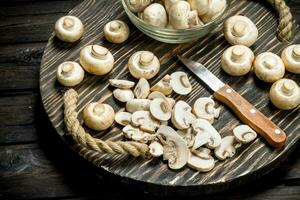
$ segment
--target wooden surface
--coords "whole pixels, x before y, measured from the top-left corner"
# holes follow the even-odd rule
[[[0,111],[0,119],[2,123],[0,127],[0,199],[60,198],[69,199],[128,199],[134,196],[143,199],[153,199],[154,197],[138,191],[131,187],[109,179],[104,179],[96,174],[96,168],[88,164],[61,141],[52,127],[42,106],[39,94],[39,66],[43,50],[51,31],[53,24],[58,17],[63,15],[81,1],[50,1],[26,0],[18,1],[14,0],[0,3],[1,25],[0,30],[1,34],[0,39],[1,44],[0,53]],[[300,193],[300,173],[299,146],[295,152],[281,165],[274,171],[250,184],[223,193],[200,197],[207,199],[299,199]],[[300,4],[296,1],[288,1],[299,24],[300,18]]]

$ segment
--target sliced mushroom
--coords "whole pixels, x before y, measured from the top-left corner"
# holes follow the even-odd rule
[[[257,133],[251,128],[247,125],[242,125],[238,126],[233,129],[233,133],[236,140],[241,143],[246,144],[252,141],[257,137]]]
[[[120,20],[115,20],[108,22],[104,27],[104,36],[109,42],[116,43],[121,43],[127,40],[129,36],[129,32],[130,33],[128,25],[124,22]]]
[[[79,40],[82,36],[84,32],[84,27],[80,19],[74,16],[64,16],[57,20],[57,21],[55,25],[54,30],[56,37],[65,42],[74,42]]]
[[[168,126],[162,126],[157,130],[157,134],[163,136],[166,140],[166,141],[163,147],[163,156],[164,160],[168,160],[168,166],[172,169],[179,169],[185,166],[187,162],[189,155],[189,151],[185,141],[180,137],[174,129]]]
[[[155,98],[155,99],[151,101],[150,106],[150,111],[153,117],[157,119],[162,121],[166,121],[170,119],[171,118],[172,110],[172,109],[168,102],[166,98]]]
[[[190,167],[201,172],[207,172],[213,169],[215,165],[215,161],[213,157],[211,155],[204,153],[206,152],[200,151],[192,150],[194,151],[190,152],[189,157],[187,164]]]
[[[172,114],[171,120],[174,126],[178,129],[188,129],[192,123],[195,119],[195,117],[191,112],[192,108],[185,102],[180,100],[181,101],[176,102],[173,109]]]
[[[151,4],[144,9],[142,13],[139,13],[139,17],[145,22],[154,26],[158,26],[159,27],[164,28],[167,26],[168,18],[165,8],[161,4],[157,3],[152,3],[154,4]]]
[[[64,62],[58,66],[57,73],[57,79],[59,83],[65,86],[74,86],[80,83],[84,78],[84,71],[80,65],[78,63],[69,61],[68,62]]]
[[[131,113],[135,112],[136,111],[142,111],[142,110],[146,111],[150,109],[150,104],[151,100],[147,99],[133,99],[129,101],[126,104],[126,110]]]
[[[197,133],[195,137],[195,142],[193,146],[193,149],[196,149],[202,146],[202,145],[206,145],[209,148],[213,149],[219,146],[221,143],[222,138],[221,137],[217,130],[206,120],[202,119],[197,119],[193,121],[192,126],[193,130]]]
[[[109,79],[109,82],[111,86],[123,89],[128,89],[132,88],[135,84],[134,82],[126,80],[114,79]]]
[[[212,124],[214,122],[214,118],[216,118],[218,117],[220,112],[220,108],[215,109],[215,103],[211,98],[205,97],[201,97],[196,100],[193,106],[193,113],[199,118],[207,120]]]
[[[121,102],[127,102],[133,99],[134,99],[134,95],[131,89],[122,89],[116,88],[118,89],[114,89],[113,92],[113,96],[118,100]]]
[[[132,114],[127,112],[120,112],[116,113],[115,117],[115,121],[119,124],[125,126],[131,123],[131,120]]]
[[[169,97],[164,97],[166,96],[162,93],[158,91],[153,91],[155,92],[151,92],[148,96],[148,99],[152,100],[156,98],[164,98],[168,101],[168,105],[169,104],[172,109],[175,104],[175,100],[174,99]]]
[[[195,137],[193,133],[193,129],[191,128],[184,130],[178,130],[177,133],[185,140],[187,145],[189,148],[193,146],[195,141]]]
[[[133,125],[139,127],[140,127],[141,130],[149,132],[154,133],[156,129],[155,123],[155,119],[153,119],[149,111],[137,111],[133,113],[132,116],[131,120]]]
[[[295,44],[297,45],[293,45],[289,46],[282,51],[281,57],[285,65],[287,71],[292,72],[290,73],[300,74],[300,44]]]
[[[147,143],[154,140],[156,136],[152,134],[150,134],[130,125],[126,125],[122,130],[125,137],[129,139],[131,139],[138,142]]]
[[[149,146],[149,153],[154,157],[159,157],[163,155],[163,146],[158,142],[156,141],[154,141],[150,143]]]
[[[221,144],[217,147],[215,148],[214,153],[216,157],[220,160],[224,160],[233,156],[236,152],[236,147],[237,149],[240,145],[241,144],[236,141],[234,136],[224,136],[226,137],[222,138]]]
[[[150,86],[147,80],[143,78],[141,78],[137,84],[134,90],[134,94],[136,98],[140,99],[144,99],[147,98],[150,92]]]
[[[142,11],[149,5],[154,1],[152,0],[125,0],[126,4],[128,7],[132,12],[137,13]]]
[[[171,74],[171,78],[170,83],[173,90],[178,94],[185,95],[189,94],[192,90],[192,87],[189,81],[188,77],[186,73],[181,71],[178,71]]]
[[[169,95],[171,94],[173,90],[170,84],[171,78],[171,76],[167,74],[168,75],[166,75],[158,82],[153,86],[152,86],[150,90],[153,91],[158,91],[164,94],[165,95]]]

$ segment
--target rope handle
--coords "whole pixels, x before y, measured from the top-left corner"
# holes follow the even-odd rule
[[[72,137],[75,141],[75,142],[88,149],[98,152],[113,154],[127,154],[136,157],[140,156],[145,157],[149,157],[149,148],[147,144],[131,141],[104,141],[100,139],[92,137],[89,133],[85,132],[84,128],[81,125],[77,117],[78,115],[77,111],[76,111],[78,99],[78,93],[74,89],[70,89],[65,92],[63,97],[64,103],[64,120],[67,130]]]

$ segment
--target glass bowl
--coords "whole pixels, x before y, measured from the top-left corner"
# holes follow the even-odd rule
[[[125,11],[131,22],[141,31],[145,34],[154,39],[162,42],[169,43],[173,43],[177,44],[180,43],[184,43],[196,40],[208,34],[213,31],[216,27],[222,20],[225,16],[230,5],[231,1],[232,0],[225,0],[227,1],[227,5],[222,14],[221,13],[218,17],[202,26],[197,26],[187,29],[178,29],[162,28],[146,23],[142,20],[138,18],[136,14],[130,11],[125,1],[126,0],[122,0],[122,4]]]

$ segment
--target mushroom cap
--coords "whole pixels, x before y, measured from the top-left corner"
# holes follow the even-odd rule
[[[183,0],[164,0],[164,5],[167,13],[169,14],[170,9],[176,2],[181,1]]]
[[[130,32],[128,25],[124,22],[120,20],[115,20],[108,22],[104,27],[104,36],[109,42],[116,43],[121,43],[127,40],[129,36]]]
[[[125,0],[126,4],[128,7],[132,12],[137,13],[142,11],[149,5],[154,1],[152,0]]]
[[[84,71],[81,66],[77,63],[76,62],[66,61],[68,62],[64,62],[58,66],[57,71],[57,79],[59,83],[65,86],[70,86],[68,87],[74,86],[80,83],[84,78]]]
[[[186,143],[177,133],[174,129],[168,126],[162,126],[157,130],[157,134],[162,136],[166,138],[166,143],[164,146],[164,150],[163,154],[164,158],[168,160],[168,166],[172,169],[179,169],[185,166],[188,160],[189,155],[189,151]]]
[[[157,3],[153,3],[146,7],[140,15],[139,15],[141,19],[145,22],[154,26],[159,26],[157,27],[165,28],[168,22],[167,15],[165,8],[161,4]]]
[[[114,63],[114,59],[112,54],[111,53],[107,48],[97,45],[90,45],[83,48],[80,53],[80,63],[84,69],[88,72],[92,74],[99,75],[104,75],[110,72],[113,67]]]
[[[278,108],[284,110],[289,110],[297,107],[300,103],[300,89],[296,82],[290,79],[282,79],[277,81],[272,85],[272,86],[270,90],[270,94],[269,94],[271,102]]]
[[[214,152],[216,157],[220,160],[224,160],[233,156],[236,152],[236,147],[238,143],[235,139],[235,137],[233,136],[225,136],[222,140],[221,144],[217,147],[215,148]]]
[[[173,90],[175,92],[178,94],[185,95],[189,94],[192,90],[192,86],[190,82],[186,73],[181,71],[178,71],[171,74],[171,78],[170,83]]]
[[[129,101],[126,104],[126,110],[131,113],[142,110],[147,111],[149,111],[150,107],[150,104],[151,100],[147,99],[133,99]]]
[[[170,84],[171,78],[171,76],[167,74],[168,75],[166,75],[158,82],[149,89],[152,91],[158,91],[164,94],[165,95],[169,95],[171,94],[173,90]]]
[[[254,44],[258,37],[258,30],[255,24],[248,18],[244,16],[236,15],[227,19],[224,24],[224,35],[226,39],[230,44],[235,45],[244,45],[248,47],[252,46]]]
[[[160,67],[160,63],[158,59],[152,52],[148,51],[138,51],[131,56],[128,62],[128,68],[132,76],[138,79],[143,78],[148,79],[146,80],[153,78],[159,71]]]
[[[285,70],[284,64],[279,56],[271,52],[265,52],[260,54],[256,57],[253,65],[256,76],[261,80],[267,82],[274,82],[280,79],[284,76]]]
[[[184,1],[177,1],[170,7],[169,12],[169,24],[172,28],[177,29],[185,29],[189,28],[189,17],[188,15],[191,10],[190,4],[188,2]]]
[[[174,126],[178,129],[180,129],[180,130],[189,128],[192,123],[195,119],[195,117],[191,112],[192,108],[185,102],[181,100],[179,100],[179,101],[175,103],[174,107],[173,107],[171,120]]]
[[[69,16],[64,16],[60,18],[57,20],[55,25],[54,30],[56,37],[65,42],[74,42],[80,39],[82,36],[84,32],[84,27],[80,19],[74,16],[73,16],[67,15]]]
[[[131,120],[132,114],[128,112],[117,112],[115,115],[115,121],[119,124],[125,126],[131,123]]]
[[[111,86],[123,89],[128,89],[132,88],[135,84],[134,82],[126,80],[114,79],[109,79],[109,82]]]
[[[166,121],[170,119],[171,118],[172,110],[172,109],[168,102],[166,98],[156,98],[152,100],[150,104],[150,112],[154,118],[155,118],[162,121]]]
[[[150,86],[148,82],[145,78],[140,78],[140,79],[136,85],[136,87],[134,89],[134,93],[135,97],[139,99],[143,99],[147,98],[150,92]]]
[[[281,55],[281,57],[284,63],[286,70],[292,73],[299,74],[300,74],[300,44],[295,44],[297,45],[291,45],[284,49]]]
[[[209,1],[207,0],[187,0],[188,2],[191,6],[192,10],[197,10],[199,16],[205,15],[209,10]]]
[[[192,110],[195,115],[199,118],[204,119],[212,123],[214,122],[214,118],[219,116],[219,109],[215,109],[214,106],[215,106],[215,102],[211,98],[207,97],[199,97],[195,102]]]
[[[156,141],[154,141],[150,143],[149,146],[149,153],[154,157],[159,157],[163,155],[163,146],[158,142]]]
[[[113,96],[118,100],[121,102],[127,102],[133,99],[134,99],[134,95],[131,89],[123,89],[117,88],[113,90]]]
[[[200,152],[195,153],[196,150],[193,150],[195,151],[189,153],[189,158],[187,164],[191,168],[201,172],[207,172],[213,169],[215,165],[215,161],[213,157],[210,155],[203,152],[198,151]]]
[[[233,129],[233,133],[236,140],[241,143],[246,144],[252,141],[257,137],[257,133],[251,128],[247,125],[239,125]]]
[[[221,63],[222,69],[228,74],[234,76],[241,76],[246,74],[251,70],[252,64],[254,60],[254,54],[251,49],[243,45],[234,45],[236,46],[232,46],[225,50],[222,56]]]
[[[113,109],[110,105],[106,104],[96,103],[98,102],[93,102],[91,103],[90,103],[85,107],[83,111],[83,115],[84,123],[90,128],[97,131],[101,131],[106,129],[110,127],[114,121],[115,115],[115,113]]]

